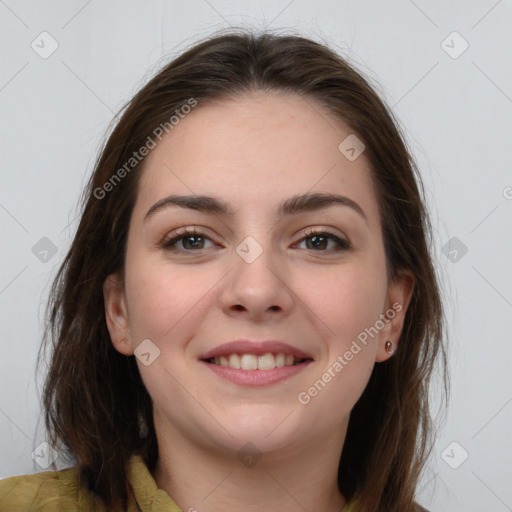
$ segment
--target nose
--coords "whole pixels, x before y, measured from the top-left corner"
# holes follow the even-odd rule
[[[288,283],[286,263],[273,254],[271,249],[265,248],[257,258],[252,261],[243,257],[243,253],[233,252],[233,267],[228,275],[222,292],[221,301],[223,310],[230,316],[241,316],[258,322],[262,322],[272,319],[289,315],[293,304],[293,294]]]

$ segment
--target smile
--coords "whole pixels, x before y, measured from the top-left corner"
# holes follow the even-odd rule
[[[253,354],[234,354],[201,360],[200,362],[216,375],[223,379],[239,385],[251,387],[258,387],[271,385],[289,379],[294,376],[305,370],[309,364],[313,363],[313,359],[299,359],[291,355],[266,353],[262,355],[257,356]]]
[[[288,379],[304,370],[308,365],[314,361],[313,355],[289,344],[278,340],[252,341],[242,339],[223,344],[213,348],[198,357],[199,361],[217,376],[223,379],[239,385],[250,386],[263,386],[273,384]]]
[[[249,354],[238,354],[234,353],[213,358],[208,359],[207,362],[219,366],[251,371],[252,370],[259,370],[268,371],[272,369],[298,365],[307,359],[295,357],[291,354],[278,353],[274,354],[269,352],[261,355]]]

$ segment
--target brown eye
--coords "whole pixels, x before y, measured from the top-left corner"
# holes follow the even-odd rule
[[[170,251],[179,251],[190,252],[205,249],[205,244],[207,241],[211,242],[211,240],[202,233],[192,230],[185,230],[180,233],[162,242],[161,247]]]
[[[300,240],[300,242],[306,241],[306,248],[320,252],[324,252],[339,251],[349,249],[350,245],[347,241],[342,239],[331,233],[324,231],[310,231],[307,235]],[[332,247],[334,244],[334,248],[328,249],[330,242]]]

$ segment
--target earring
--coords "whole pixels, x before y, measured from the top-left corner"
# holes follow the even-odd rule
[[[388,354],[392,354],[393,353],[392,342],[388,340],[385,344],[385,349]]]

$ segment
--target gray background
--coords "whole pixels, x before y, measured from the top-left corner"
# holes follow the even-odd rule
[[[168,60],[204,35],[230,25],[290,30],[330,44],[369,76],[400,121],[424,178],[435,230],[435,252],[443,282],[449,323],[452,396],[449,411],[421,484],[419,501],[432,511],[512,511],[512,379],[511,375],[512,279],[509,263],[512,259],[512,140],[512,0],[452,1],[349,1],[265,0],[238,2],[231,0],[150,1],[0,1],[0,49],[1,166],[0,215],[2,245],[0,287],[1,332],[0,385],[0,477],[44,470],[35,461],[51,457],[41,422],[38,395],[43,376],[35,377],[35,360],[42,333],[42,320],[49,282],[66,251],[75,228],[77,199],[114,113]],[[59,47],[48,56],[52,43]]]

